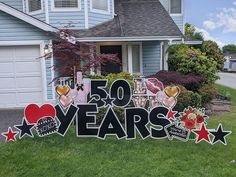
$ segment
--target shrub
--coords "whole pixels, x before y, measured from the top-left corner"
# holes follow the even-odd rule
[[[130,84],[133,89],[134,85],[134,81],[133,83],[134,78],[137,78],[133,75],[132,75],[129,73],[121,72],[123,73],[114,74],[110,74],[105,77],[105,79],[108,79],[108,86],[110,86],[115,80],[120,79],[124,79]]]
[[[217,74],[216,76],[217,70],[217,62],[213,59],[210,57],[208,57],[198,49],[191,48],[186,45],[182,44],[180,45],[175,45],[170,47],[169,50],[169,56],[168,60],[169,70],[179,72],[185,75],[188,74],[200,75],[204,77],[207,84],[208,83],[214,83],[218,78]]]
[[[185,87],[187,89],[192,91],[196,91],[201,87],[205,80],[204,79],[202,76],[199,76],[191,74],[187,75],[183,75],[177,72],[173,71],[161,71],[153,75],[147,77],[150,78],[156,78],[162,82],[165,86],[173,84],[174,85],[181,85]]]
[[[124,123],[124,116],[125,118],[124,113],[124,108],[117,108],[117,107],[113,109],[114,111],[121,123]],[[97,123],[101,123],[108,109],[106,108],[100,108],[99,111],[99,113],[97,113]]]
[[[176,106],[175,106],[174,110],[180,111],[181,112],[186,108],[189,106],[195,107],[197,108],[201,107],[201,96],[197,93],[190,91],[188,91],[185,87],[181,86],[179,86],[179,87],[181,91],[178,97]]]
[[[217,94],[218,96],[218,92],[217,90],[213,84],[209,85],[205,85],[201,88],[199,89],[199,93],[202,97],[202,105],[206,105],[208,103],[215,97],[216,97]]]

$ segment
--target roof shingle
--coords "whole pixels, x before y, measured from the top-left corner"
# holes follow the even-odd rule
[[[128,37],[151,36],[175,36],[182,37],[183,35],[182,33],[168,13],[159,1],[160,0],[115,0],[115,11],[116,15],[115,15],[114,19],[96,26],[87,30],[78,30],[78,37],[82,38],[85,37]]]

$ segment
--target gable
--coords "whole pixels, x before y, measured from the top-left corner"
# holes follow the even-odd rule
[[[14,8],[18,10],[23,11],[23,1],[21,0],[4,0],[4,4],[5,3]]]
[[[52,38],[52,34],[48,32],[46,32],[36,27],[17,18],[2,11],[0,11],[0,41],[7,41],[34,40],[47,40],[51,38]]]

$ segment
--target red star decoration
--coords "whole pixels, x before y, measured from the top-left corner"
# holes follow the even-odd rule
[[[202,141],[203,140],[204,140],[209,143],[211,143],[210,140],[209,136],[209,132],[206,128],[204,123],[203,123],[200,130],[194,130],[193,132],[198,136],[196,140],[196,143],[198,143]]]
[[[6,140],[7,142],[12,141],[16,141],[16,136],[18,133],[19,132],[14,132],[13,133],[12,128],[9,127],[8,130],[8,132],[5,132],[1,134],[6,137]]]
[[[168,119],[175,119],[175,115],[179,112],[170,110],[168,113],[168,116],[167,114]]]

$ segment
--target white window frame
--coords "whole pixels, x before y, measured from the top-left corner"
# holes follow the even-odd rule
[[[128,72],[132,74],[137,74],[139,73],[134,73],[133,70],[133,64],[132,49],[132,45],[139,45],[140,49],[140,73],[142,76],[143,72],[143,57],[142,46],[142,42],[131,42],[133,43],[128,43]]]
[[[169,12],[171,16],[182,16],[183,14],[184,5],[184,1],[182,0],[181,1],[181,13],[171,13],[171,0],[169,0]]]
[[[111,3],[110,5],[111,1],[112,0],[107,0],[108,5],[108,9],[107,10],[103,10],[95,9],[94,10],[92,2],[94,1],[90,0],[90,11],[95,13],[106,14],[110,14],[110,7]]]
[[[41,0],[41,9],[39,10],[34,11],[30,12],[29,9],[29,0],[26,0],[26,12],[31,15],[36,15],[42,13],[43,13],[43,0]]]
[[[73,11],[81,11],[81,1],[83,0],[77,0],[78,2],[78,7],[70,7],[72,8],[67,7],[63,8],[59,8],[55,7],[55,5],[54,0],[51,0],[51,11],[61,11],[59,12],[64,11],[68,11],[66,12]]]

